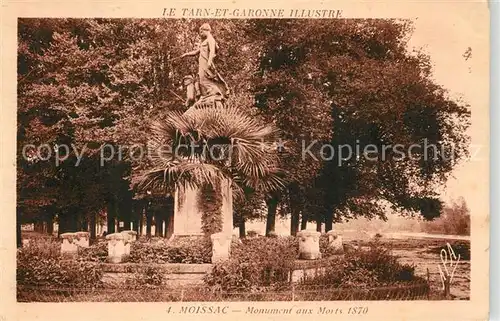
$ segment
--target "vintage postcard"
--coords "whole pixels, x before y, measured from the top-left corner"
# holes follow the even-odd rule
[[[1,237],[1,289],[0,320],[107,320],[232,319],[487,320],[489,313],[489,14],[487,1],[378,1],[368,2],[300,1],[107,2],[5,1],[2,7],[2,192],[6,228]]]

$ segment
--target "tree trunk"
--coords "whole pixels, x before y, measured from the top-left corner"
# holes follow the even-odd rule
[[[304,214],[303,212],[301,223],[301,228],[299,229],[304,230],[307,228],[307,218]]]
[[[332,230],[333,228],[333,218],[331,214],[331,212],[329,216],[328,213],[325,219],[325,232],[328,232]]]
[[[132,211],[131,208],[131,202],[125,201],[127,205],[122,205],[120,213],[121,220],[123,225],[120,229],[120,231],[128,230],[132,229],[130,228]]]
[[[151,233],[152,219],[151,207],[149,203],[147,206],[146,204],[146,235],[147,237],[151,237]]]
[[[141,205],[138,201],[134,201],[133,203],[132,216],[132,223],[133,225],[132,230],[134,230],[137,234],[139,237],[139,229],[140,215],[142,214],[141,210]]]
[[[141,207],[140,210],[139,216],[138,231],[138,235],[143,235],[143,231],[144,217],[144,213],[145,207]]]
[[[107,229],[106,233],[108,234],[112,234],[116,232],[115,228],[116,210],[116,204],[114,199],[110,199],[108,202],[107,215]]]
[[[90,216],[90,223],[89,221],[90,229],[90,240],[89,238],[90,244],[93,244],[97,238],[96,231],[96,213],[91,213]]]
[[[65,233],[67,228],[67,220],[65,216],[62,212],[59,212],[58,215],[58,238],[59,238],[61,234]]]
[[[246,236],[246,221],[244,217],[241,217],[239,220],[238,224],[239,230],[239,237],[241,238],[245,238]]]
[[[321,232],[322,229],[323,217],[317,214],[315,218],[316,224],[316,230],[317,232]]]
[[[159,211],[157,211],[154,216],[155,216],[155,236],[159,237],[163,237],[163,220]]]
[[[165,231],[165,236],[166,238],[170,238],[173,235],[174,231],[174,217],[173,213],[169,213],[166,215],[168,215],[165,222],[166,222]]]
[[[300,206],[302,195],[298,186],[295,182],[289,186],[289,202],[291,214],[290,236],[296,236],[299,229],[300,219]]]
[[[322,228],[322,223],[320,219],[317,219],[316,222],[316,230],[317,232],[321,232]]]
[[[132,225],[132,230],[136,232],[138,236],[139,234],[139,220],[140,222],[139,218],[137,218],[133,220]]]
[[[34,231],[39,233],[43,233],[43,221],[39,220],[38,220],[34,222]]]
[[[270,199],[266,202],[268,207],[268,213],[266,223],[266,236],[270,236],[270,234],[275,232],[275,223],[277,208],[278,202],[275,198],[271,198],[273,199]]]
[[[126,218],[124,219],[123,228],[120,230],[132,230],[131,225],[132,220],[130,218]]]
[[[75,211],[69,211],[71,212],[66,214],[68,218],[68,232],[72,232],[73,233],[77,231],[77,217],[76,213],[73,212]]]
[[[22,237],[21,220],[20,215],[21,217],[19,210],[17,210],[16,221],[16,240],[17,248],[21,248],[22,246]]]
[[[167,208],[165,221],[166,223],[165,230],[166,228],[165,234],[165,238],[169,238],[173,235],[174,231],[174,201],[173,197],[169,197],[167,201]]]
[[[46,230],[47,234],[51,235],[52,237],[53,231],[53,214],[51,213],[46,213]]]
[[[87,215],[85,215],[81,218],[80,223],[79,231],[84,231],[88,232],[89,230],[89,221]]]
[[[77,216],[74,210],[73,209],[69,209],[64,211],[59,214],[59,229],[58,236],[60,236],[60,234],[67,233],[73,233],[77,231]]]
[[[291,218],[290,233],[292,236],[296,236],[298,232],[299,228],[300,214],[298,210],[299,209],[293,208],[291,210]]]

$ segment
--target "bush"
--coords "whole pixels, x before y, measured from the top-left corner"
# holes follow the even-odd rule
[[[458,257],[459,254],[460,256],[460,260],[470,260],[470,242],[466,241],[456,241],[452,243],[449,243],[453,250],[454,254]],[[441,245],[443,246],[438,246],[433,248],[428,251],[431,253],[435,253],[439,255],[443,249],[446,252],[449,258],[449,250],[447,245]]]
[[[78,252],[79,260],[83,261],[98,262],[105,262],[108,256],[107,243],[105,240],[101,240],[96,243],[92,245],[87,248],[83,248],[79,247]]]
[[[41,242],[37,244],[31,244],[17,252],[17,273],[16,277],[18,285],[32,286],[63,287],[99,287],[101,283],[102,270],[95,264],[91,262],[83,262],[75,260],[65,260],[61,257],[59,249],[55,253],[55,244],[59,242],[50,242],[43,244]]]
[[[438,234],[466,235],[470,235],[470,212],[463,198],[448,206],[444,207],[440,217],[428,222],[422,222],[421,227],[422,231],[429,233]]]
[[[389,250],[382,247],[377,240],[371,243],[368,250],[358,249],[346,253],[344,259],[332,260],[322,274],[302,280],[302,284],[331,285],[341,287],[352,287],[365,288],[411,281],[416,280],[413,266],[399,263],[396,257],[392,255]]]
[[[370,245],[368,250],[359,249],[346,255],[345,261],[348,273],[351,271],[355,271],[360,268],[372,271],[376,280],[382,283],[388,283],[398,281],[408,281],[412,279],[414,275],[414,267],[409,265],[399,263],[396,257],[391,254],[390,250],[383,247],[376,241]]]
[[[32,238],[28,244],[23,245],[23,247],[19,250],[21,254],[27,256],[31,255],[38,256],[46,258],[60,258],[61,254],[60,255],[61,249],[61,242],[54,238],[40,238],[36,239]]]
[[[157,267],[147,266],[138,271],[134,272],[134,277],[126,280],[126,286],[130,288],[136,288],[141,289],[151,287],[149,288],[153,288],[165,285],[167,279],[163,270]]]
[[[229,260],[214,265],[212,271],[206,275],[204,280],[206,284],[217,290],[255,290],[265,286],[278,286],[288,282],[289,272],[293,269],[294,263],[298,255],[298,242],[296,238],[292,237],[282,237],[272,238],[261,237],[252,239],[244,239],[239,242],[233,242],[231,250],[231,256]]]
[[[347,253],[346,261],[350,263],[353,268],[359,267],[363,268],[367,268],[370,270],[377,270],[380,275],[390,275],[393,267],[397,265],[397,261],[396,257],[392,256],[387,248],[380,246],[377,241],[371,241],[369,245],[368,249],[360,247],[354,251]]]
[[[278,288],[288,283],[290,271],[297,267],[296,262],[298,254],[298,241],[295,237],[263,238],[248,239],[233,243],[230,259],[224,262],[215,264],[212,270],[204,279],[205,283],[216,290],[229,291],[244,290],[252,292],[262,292],[274,288]],[[395,257],[377,241],[372,242],[367,250],[355,249],[351,252],[346,253],[344,257],[332,258],[322,262],[324,269],[318,269],[314,277],[307,277],[301,281],[301,285],[318,285],[323,286],[367,288],[411,282],[420,280],[414,273],[414,266],[399,263]],[[320,241],[320,246],[324,252],[327,248],[327,238],[323,237]]]
[[[211,263],[212,248],[210,239],[206,237],[200,238],[194,238],[182,237],[167,243],[162,242],[158,243],[154,243],[142,240],[132,243],[131,248],[131,253],[128,260],[132,263],[155,263],[159,264],[164,263],[183,263],[192,264]]]
[[[320,253],[322,254],[322,257],[327,257],[329,256],[330,246],[329,248],[328,236],[324,234],[323,233],[320,237],[319,242]]]

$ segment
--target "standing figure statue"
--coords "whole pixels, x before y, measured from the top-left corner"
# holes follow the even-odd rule
[[[200,99],[204,99],[211,97],[222,99],[227,98],[229,91],[229,87],[216,68],[214,62],[217,52],[219,48],[217,43],[211,33],[211,28],[209,24],[206,23],[201,26],[199,30],[202,41],[197,49],[182,55],[181,58],[192,56],[199,55],[198,82],[201,96]]]

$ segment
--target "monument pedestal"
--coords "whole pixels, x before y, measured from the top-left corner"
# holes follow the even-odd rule
[[[174,196],[175,200],[174,215],[174,227],[171,239],[178,237],[200,236],[204,235],[202,228],[202,210],[199,206],[199,200],[198,196],[201,191],[197,188],[192,188],[188,186],[183,189],[176,189]],[[226,180],[221,183],[222,204],[221,209],[222,222],[223,222],[222,234],[232,235],[233,227],[233,201],[230,181]]]
[[[222,201],[221,213],[223,221],[222,233],[226,235],[232,236],[233,226],[233,201],[231,183],[229,180],[224,180],[221,185]]]
[[[175,199],[174,204],[174,228],[172,238],[183,236],[194,236],[203,235],[201,227],[201,217],[202,213],[198,206],[198,196],[199,190],[196,188],[192,188],[187,186],[183,189],[176,189],[174,196]]]

